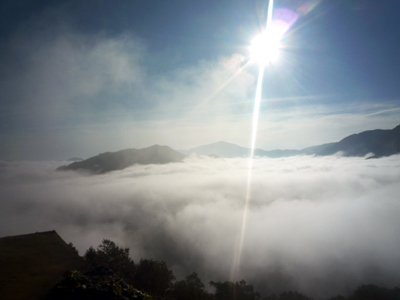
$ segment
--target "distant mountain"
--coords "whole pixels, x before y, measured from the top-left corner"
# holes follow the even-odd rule
[[[221,157],[227,158],[242,157],[249,157],[250,153],[250,149],[226,142],[222,141],[215,143],[194,148],[187,150],[179,151],[187,155],[193,154],[204,155],[215,155]],[[254,154],[256,156],[263,157],[265,156],[275,158],[292,156],[297,155],[312,155],[332,145],[333,144],[327,144],[316,146],[310,147],[300,150],[289,149],[283,150],[274,150],[268,151],[260,149],[255,149]]]
[[[371,158],[376,158],[400,153],[400,125],[391,130],[378,130],[365,131],[358,134],[351,135],[338,142],[314,146],[299,150],[291,149],[280,150],[280,149],[268,151],[260,149],[255,149],[254,156],[275,158],[299,155],[320,155],[318,156],[332,155],[338,152],[342,152],[346,156],[365,156],[370,153],[374,153]],[[221,141],[219,142],[198,147],[187,150],[179,151],[187,155],[193,154],[204,155],[214,155],[225,158],[246,157],[250,157],[250,149],[226,142]]]
[[[187,155],[193,154],[202,155],[210,155],[227,158],[240,157],[244,157],[249,156],[250,152],[248,148],[241,147],[237,145],[221,141],[216,143],[205,145],[187,150],[181,150],[179,151]]]
[[[162,164],[181,161],[187,155],[193,154],[224,158],[245,157],[250,157],[250,149],[226,142],[221,141],[216,143],[205,145],[187,150],[176,151],[169,147],[156,145],[142,149],[128,149],[115,152],[111,152],[103,153],[82,161],[77,161],[65,166],[61,166],[56,170],[85,170],[99,174],[109,172],[115,170],[120,170],[135,164]],[[365,156],[370,153],[374,153],[370,158],[377,158],[400,153],[400,125],[391,130],[373,130],[351,135],[338,142],[319,145],[298,150],[292,149],[267,151],[260,149],[255,149],[254,156],[275,158],[299,155],[316,155],[321,156],[332,155],[338,152],[342,152],[346,156]]]
[[[400,153],[400,125],[391,130],[382,130],[378,129],[374,130],[366,131],[348,136],[340,141],[329,146],[317,152],[316,155],[331,155],[340,151],[346,156],[365,156],[370,153],[375,154],[370,158],[377,158],[385,156],[389,156],[395,154]]]
[[[186,156],[178,152],[167,146],[155,145],[150,147],[141,149],[127,149],[116,152],[106,152],[82,161],[79,161],[57,168],[57,170],[85,170],[94,173],[101,174],[116,170],[120,170],[136,164],[163,164],[180,161]]]
[[[70,158],[66,161],[72,161],[73,162],[77,161],[81,161],[84,159],[76,157],[71,157],[73,158]]]
[[[329,144],[325,144],[309,147],[299,150],[289,149],[291,150],[285,149],[287,150],[279,150],[281,149],[266,151],[262,150],[260,151],[255,153],[256,156],[265,156],[273,158],[287,157],[291,156],[300,155],[314,155],[318,152],[330,146],[335,143],[327,143]],[[259,155],[263,152],[260,152],[263,151],[264,155]],[[259,153],[258,155],[256,154]]]

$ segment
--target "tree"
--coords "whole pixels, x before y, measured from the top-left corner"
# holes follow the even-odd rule
[[[377,300],[375,299],[384,300],[396,300],[400,299],[400,288],[396,287],[397,288],[390,289],[378,286],[371,284],[367,284],[369,285],[363,285],[357,288],[356,290],[350,298],[352,300]]]
[[[261,299],[261,295],[255,291],[253,285],[247,285],[245,281],[241,279],[241,281],[235,283],[228,281],[222,282],[218,282],[210,281],[210,285],[215,288],[215,299],[220,300],[257,300]]]
[[[279,299],[282,300],[310,300],[312,299],[302,294],[295,291],[290,291],[288,292],[284,292],[279,295]]]
[[[327,300],[347,300],[347,298],[346,298],[341,295],[338,295],[336,296],[331,297]]]
[[[203,300],[210,299],[213,297],[205,291],[205,287],[199,278],[197,273],[194,272],[188,275],[187,275],[185,279],[177,282],[174,285],[171,292],[172,298],[176,300],[185,300],[189,299],[194,300]]]
[[[159,299],[164,299],[171,290],[175,278],[172,271],[169,269],[164,261],[153,261],[155,260],[142,259],[137,266],[135,275],[134,280],[134,286],[140,290],[150,294],[155,297]]]
[[[310,300],[312,299],[302,294],[295,291],[286,291],[278,295],[272,294],[262,299],[265,300]]]
[[[92,272],[88,272],[84,274],[76,270],[69,271],[64,274],[65,278],[55,286],[44,296],[42,300],[86,300],[90,299],[103,300],[153,300],[150,296],[143,293],[134,288],[115,274],[101,274]]]
[[[89,267],[102,266],[108,267],[112,270],[118,275],[125,279],[127,282],[132,283],[133,281],[135,270],[135,265],[133,260],[129,256],[129,248],[122,248],[118,246],[115,242],[105,239],[104,239],[98,247],[96,251],[92,246],[85,252],[84,258],[87,263]]]
[[[73,242],[72,244],[71,242],[67,245],[70,246],[73,251],[77,254],[79,255],[79,252],[73,244]]]

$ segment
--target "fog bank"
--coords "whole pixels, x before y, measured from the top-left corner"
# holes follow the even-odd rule
[[[179,278],[193,271],[197,271],[203,280],[229,280],[235,249],[240,233],[246,189],[248,159],[220,159],[192,156],[178,164],[136,166],[123,170],[97,176],[88,176],[73,172],[57,172],[53,170],[64,162],[0,162],[0,237],[55,229],[66,242],[72,242],[79,250],[81,255],[91,246],[98,246],[105,237],[130,248],[132,259],[148,258],[165,260]],[[400,155],[367,161],[363,158],[323,157],[315,158],[306,156],[277,159],[261,158],[255,160],[252,178],[250,204],[239,277],[254,285],[265,295],[272,291],[278,292],[283,289],[294,289],[315,297],[346,293],[361,283],[373,283],[394,286],[400,282],[400,237],[398,230],[400,223]]]

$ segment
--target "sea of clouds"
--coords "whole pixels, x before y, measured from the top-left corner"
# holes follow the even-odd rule
[[[239,271],[231,277],[235,252],[240,238],[247,185],[249,159],[227,159],[191,156],[183,162],[163,165],[138,165],[119,171],[93,176],[72,172],[59,172],[54,169],[65,162],[0,162],[0,236],[6,236],[52,230],[56,230],[66,242],[72,242],[82,254],[91,246],[97,247],[104,238],[113,240],[121,246],[129,247],[131,256],[136,262],[143,258],[165,260],[179,279],[195,270],[204,281],[245,279],[265,295],[271,291],[278,292],[284,289],[294,289],[315,297],[324,297],[340,293],[346,294],[362,283],[374,283],[392,287],[400,283],[400,233],[400,155],[377,159],[347,158],[338,156],[322,157],[259,158],[254,161],[249,206]]]

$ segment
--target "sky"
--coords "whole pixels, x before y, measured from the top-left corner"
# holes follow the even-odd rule
[[[196,271],[207,287],[209,281],[243,280],[252,285],[265,296],[285,290],[296,290],[315,299],[323,299],[340,294],[345,296],[362,284],[370,283],[391,288],[398,286],[400,275],[400,236],[397,231],[400,226],[400,155],[377,159],[367,160],[362,157],[346,157],[334,156],[318,157],[260,158],[254,160],[251,189],[251,197],[239,270],[234,278],[230,277],[241,228],[248,167],[248,160],[244,158],[230,159],[190,156],[181,163],[135,166],[122,170],[96,176],[90,176],[74,172],[58,172],[54,170],[63,162],[47,161],[13,161],[0,163],[0,237],[44,231],[54,230],[68,243],[72,242],[82,256],[91,245],[96,248],[103,239],[110,239],[122,247],[128,247],[133,260],[138,263],[141,258],[164,260],[179,280]]]
[[[252,113],[259,65],[249,62],[249,46],[253,38],[265,27],[268,2],[260,0],[183,1],[125,0],[52,1],[4,0],[0,6],[0,160],[63,160],[72,157],[88,158],[102,152],[145,147],[155,144],[167,145],[175,149],[187,149],[223,140],[245,147],[250,147]],[[356,0],[275,0],[275,8],[284,8],[296,13],[299,17],[284,37],[279,60],[265,69],[256,147],[266,150],[281,149],[298,149],[340,140],[351,134],[373,129],[392,129],[400,123],[400,73],[399,0]]]
[[[105,237],[130,248],[132,259],[148,258],[165,260],[179,279],[195,270],[204,281],[228,280],[232,273],[235,249],[240,238],[244,202],[247,194],[249,159],[224,159],[190,156],[181,163],[136,166],[97,176],[55,171],[67,159],[73,157],[87,158],[103,152],[146,147],[156,144],[167,145],[175,149],[187,149],[219,141],[250,147],[253,109],[260,66],[250,61],[249,46],[254,37],[265,28],[268,2],[260,0],[167,0],[85,0],[22,0],[16,1],[2,0],[0,8],[0,237],[55,229],[66,242],[72,242],[82,254],[91,246],[97,247]],[[295,289],[314,297],[323,297],[348,292],[362,283],[384,284],[389,287],[398,286],[400,255],[399,155],[370,160],[361,157],[334,156],[324,157],[257,158],[253,162],[249,207],[240,265],[236,274],[266,294],[272,290]],[[256,148],[267,149],[297,149],[338,141],[351,134],[373,129],[391,129],[400,124],[400,34],[400,2],[396,0],[274,0],[275,8],[295,12],[299,18],[284,35],[278,61],[265,67]]]

